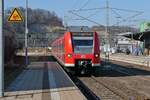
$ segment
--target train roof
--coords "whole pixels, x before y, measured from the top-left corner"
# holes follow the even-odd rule
[[[87,26],[69,26],[67,29],[68,31],[73,32],[94,32],[92,29]]]

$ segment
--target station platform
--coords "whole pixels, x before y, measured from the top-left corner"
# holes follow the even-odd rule
[[[6,95],[2,98],[0,98],[0,100],[86,100],[86,99],[82,93],[80,91],[75,85],[65,72],[57,62],[32,62],[8,87],[9,88],[6,88],[4,95]]]
[[[109,59],[112,60],[124,62],[138,65],[143,66],[150,67],[150,56],[140,56],[128,55],[121,53],[116,53],[118,54],[113,54],[109,55]],[[101,54],[101,58],[104,59],[105,59],[105,55],[103,54]]]

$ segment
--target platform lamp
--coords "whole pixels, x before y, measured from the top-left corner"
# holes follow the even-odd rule
[[[28,65],[28,0],[26,0],[26,4],[25,17],[25,62],[27,68]]]

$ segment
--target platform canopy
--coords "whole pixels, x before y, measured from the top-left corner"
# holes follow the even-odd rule
[[[146,39],[150,38],[150,31],[146,31],[144,32],[134,33],[130,32],[124,33],[119,34],[119,35],[124,36],[128,38],[132,38],[136,40],[143,41]]]

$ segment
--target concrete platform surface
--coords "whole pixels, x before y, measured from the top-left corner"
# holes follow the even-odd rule
[[[23,71],[10,85],[5,91],[4,95],[6,96],[2,98],[0,98],[0,100],[84,100],[86,99],[80,91],[75,85],[72,81],[68,76],[57,62],[32,62],[28,67],[28,68]]]
[[[120,53],[116,54],[113,54],[109,55],[109,59],[112,60],[114,60],[124,62],[138,65],[150,67],[150,56],[140,56],[128,55]],[[101,58],[105,59],[105,55],[103,54],[101,54]]]

